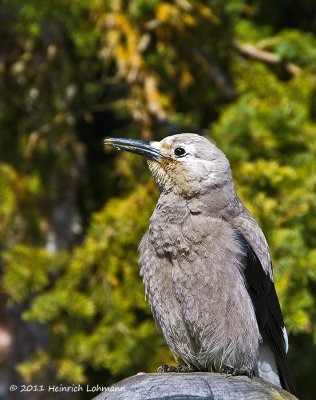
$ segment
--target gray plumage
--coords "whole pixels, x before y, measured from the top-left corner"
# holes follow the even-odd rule
[[[205,138],[194,134],[180,134],[165,138],[160,142],[146,142],[122,139],[108,139],[105,143],[146,157],[151,171],[155,178],[161,194],[146,233],[139,246],[141,270],[146,292],[155,320],[160,327],[168,345],[175,357],[180,356],[184,363],[193,370],[220,370],[231,369],[234,373],[250,375],[254,373],[269,381],[295,393],[294,382],[286,360],[287,337],[279,304],[275,293],[269,249],[264,235],[255,220],[242,204],[237,196],[232,179],[229,161],[219,149]]]

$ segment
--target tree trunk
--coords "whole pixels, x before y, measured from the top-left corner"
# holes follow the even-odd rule
[[[294,400],[297,398],[285,391],[259,378],[255,378],[251,379],[245,376],[228,377],[222,374],[212,373],[140,373],[117,383],[101,393],[92,400],[155,400],[164,399],[177,400],[181,399],[208,400],[270,400],[274,399],[283,400]]]

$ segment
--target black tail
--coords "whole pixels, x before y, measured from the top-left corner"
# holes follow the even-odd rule
[[[280,306],[273,281],[270,276],[263,268],[259,259],[251,246],[239,230],[236,236],[246,251],[246,256],[244,274],[249,295],[253,303],[259,329],[264,341],[268,344],[274,355],[278,370],[281,384],[284,389],[297,397],[297,391],[294,379],[288,361],[286,353],[286,345],[284,337],[284,322]]]

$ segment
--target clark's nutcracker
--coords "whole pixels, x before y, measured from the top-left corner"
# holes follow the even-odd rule
[[[150,225],[139,246],[141,270],[146,292],[155,320],[162,330],[165,340],[175,357],[180,356],[186,367],[175,367],[163,366],[161,371],[205,371],[216,370],[235,375],[239,374],[256,375],[296,395],[295,383],[287,360],[288,341],[283,319],[273,280],[273,274],[268,245],[264,235],[252,215],[242,204],[235,191],[229,162],[223,152],[205,138],[196,134],[186,133],[167,137],[159,142],[147,142],[139,140],[113,138],[105,140],[105,144],[146,157],[150,170],[154,176],[161,194],[154,212],[150,220]]]

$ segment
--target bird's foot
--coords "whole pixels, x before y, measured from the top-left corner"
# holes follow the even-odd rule
[[[221,372],[226,374],[227,377],[232,376],[238,376],[243,375],[247,376],[251,379],[252,379],[254,375],[254,370],[238,369],[231,366],[226,365],[222,368]]]
[[[248,376],[250,379],[253,379],[254,375],[254,370],[252,369],[250,370],[248,370],[244,372],[244,375]]]
[[[184,373],[191,372],[192,370],[190,367],[182,365],[177,366],[167,365],[161,365],[157,370],[158,372],[165,373],[173,372],[180,373]]]
[[[221,372],[226,374],[226,376],[235,376],[239,375],[237,369],[233,368],[235,367],[227,366],[223,366],[222,370],[221,371]]]

